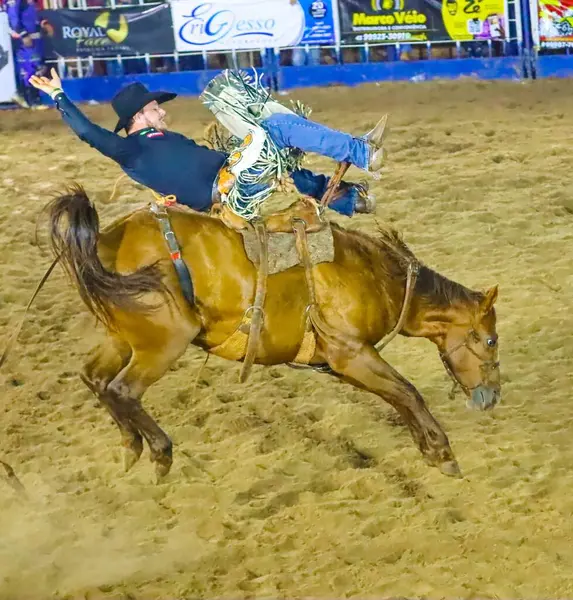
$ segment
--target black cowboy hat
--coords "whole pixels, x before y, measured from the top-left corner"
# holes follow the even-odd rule
[[[163,91],[151,92],[141,83],[135,82],[127,86],[118,92],[112,100],[112,105],[119,118],[119,120],[114,130],[115,134],[116,133],[127,126],[131,118],[150,102],[156,101],[160,104],[176,98],[177,94]]]

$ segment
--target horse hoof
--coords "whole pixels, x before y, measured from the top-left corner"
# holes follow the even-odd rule
[[[171,467],[171,462],[165,463],[156,462],[155,468],[156,478],[156,482],[157,484],[161,483],[166,476],[167,476],[170,471]]]
[[[458,463],[454,460],[441,463],[439,467],[441,472],[445,475],[456,478],[462,478],[463,476],[459,467]]]
[[[140,457],[140,453],[137,452],[131,448],[125,448],[123,454],[124,472],[128,472],[138,461]]]

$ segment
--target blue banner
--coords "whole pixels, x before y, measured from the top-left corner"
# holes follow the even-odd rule
[[[336,41],[335,34],[333,8],[331,0],[299,0],[300,4],[304,11],[305,15],[305,27],[302,39],[300,44],[319,45],[334,45]]]

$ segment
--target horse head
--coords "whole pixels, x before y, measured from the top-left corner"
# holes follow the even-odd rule
[[[496,316],[494,306],[499,290],[496,285],[485,293],[475,303],[452,306],[449,312],[451,320],[445,327],[442,334],[436,340],[442,361],[446,369],[452,378],[462,389],[468,398],[468,407],[480,410],[492,409],[499,401],[501,397],[500,372],[498,357],[498,336],[496,330]]]

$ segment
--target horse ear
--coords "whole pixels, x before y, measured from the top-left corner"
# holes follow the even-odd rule
[[[484,298],[480,303],[480,311],[482,315],[487,314],[492,308],[497,299],[498,295],[498,285],[495,285],[487,291]]]

